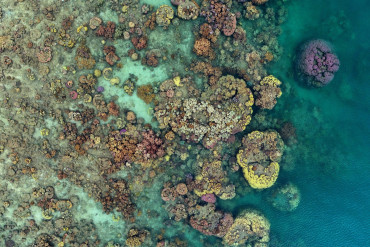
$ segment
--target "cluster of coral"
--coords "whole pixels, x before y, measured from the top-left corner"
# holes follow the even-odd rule
[[[216,209],[215,202],[211,196],[204,196],[200,197],[196,195],[196,180],[188,176],[185,183],[181,182],[174,186],[171,182],[165,184],[161,194],[162,198],[166,203],[166,209],[171,217],[176,221],[186,221],[189,225],[203,234],[215,236],[222,239],[225,246],[241,246],[246,243],[253,244],[253,246],[267,246],[269,241],[270,225],[268,221],[260,212],[253,210],[245,210],[235,218],[229,213]]]
[[[184,226],[172,224],[168,218],[187,223],[199,234],[216,237],[216,245],[198,237],[199,243],[205,246],[268,246],[270,225],[262,214],[248,209],[237,216],[223,210],[217,202],[237,198],[251,191],[244,179],[255,189],[269,188],[277,181],[284,145],[282,139],[293,146],[297,141],[294,126],[290,123],[279,125],[267,120],[264,109],[273,109],[282,93],[280,80],[266,72],[266,65],[276,59],[282,52],[276,40],[286,13],[283,0],[271,4],[264,0],[243,1],[215,0],[171,0],[171,5],[154,6],[134,0],[124,1],[109,0],[63,1],[13,1],[1,7],[0,50],[0,246],[69,246],[78,247],[101,246],[111,247],[115,246],[194,246],[192,239],[182,233]],[[298,188],[290,185],[275,189],[269,200],[279,210],[293,211],[300,200]],[[313,67],[317,76],[331,78],[339,65],[331,53],[315,43],[315,63],[321,62],[320,68]],[[141,109],[125,99],[136,99],[149,108]],[[155,74],[165,74],[157,81],[149,79]],[[154,119],[150,122],[141,117],[145,112]],[[301,64],[307,67],[309,61],[302,54]],[[187,38],[193,31],[194,39]],[[270,129],[279,129],[280,134]],[[142,76],[141,70],[149,76]]]
[[[246,87],[245,81],[229,75],[222,77],[211,87],[202,92],[197,89],[195,85],[189,77],[182,78],[178,77],[164,81],[160,86],[160,91],[156,98],[155,115],[162,129],[169,127],[183,139],[193,143],[202,142],[206,148],[211,149],[220,141],[226,141],[233,135],[244,130],[251,120],[252,108],[254,101],[253,95],[250,89]]]

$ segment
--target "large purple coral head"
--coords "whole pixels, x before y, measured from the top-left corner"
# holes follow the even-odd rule
[[[330,43],[326,41],[318,39],[310,41],[302,45],[296,62],[299,76],[307,85],[312,86],[321,87],[326,85],[333,80],[335,73],[339,70],[340,63],[338,58],[332,50]]]

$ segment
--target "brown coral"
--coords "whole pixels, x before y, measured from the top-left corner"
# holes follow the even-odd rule
[[[95,64],[95,60],[92,55],[89,48],[86,45],[82,44],[77,49],[75,59],[78,69],[91,69],[93,68]]]
[[[195,55],[206,57],[212,59],[216,58],[215,57],[215,54],[211,47],[211,42],[207,39],[202,37],[202,38],[197,39],[194,44],[193,51],[197,54]]]
[[[131,40],[132,43],[137,50],[141,50],[146,48],[147,47],[148,39],[146,36],[142,36],[138,37],[133,37]]]
[[[127,136],[121,137],[121,135],[119,131],[116,131],[112,132],[109,138],[108,143],[107,145],[113,157],[115,163],[133,162],[134,160],[134,155],[136,151],[137,145],[137,140],[131,138]]]
[[[267,0],[252,0],[252,3],[257,5],[261,5],[269,1]]]
[[[105,60],[106,58],[106,62],[112,66],[118,61],[121,59],[116,55],[115,50],[116,52],[116,50],[114,46],[105,46],[103,50],[105,55],[106,55]]]
[[[146,104],[150,104],[153,100],[155,96],[153,88],[150,84],[146,85],[143,85],[138,87],[137,92],[139,98],[143,100]]]

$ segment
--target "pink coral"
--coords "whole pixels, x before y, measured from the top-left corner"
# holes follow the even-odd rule
[[[222,30],[225,36],[230,36],[235,32],[236,26],[236,18],[235,14],[231,14],[231,12],[226,19],[224,23],[223,29]]]
[[[149,160],[164,156],[165,153],[162,139],[156,135],[153,131],[154,130],[147,130],[149,131],[144,131],[142,134],[143,140],[137,145],[137,149],[135,155],[137,159],[140,163],[144,163],[149,161]]]
[[[40,50],[37,54],[38,61],[42,63],[46,63],[50,61],[52,58],[52,51],[51,47],[47,47],[47,46],[42,49],[40,49]]]
[[[202,200],[209,203],[214,203],[216,202],[216,198],[214,194],[213,193],[211,194],[206,194],[201,196],[201,200]]]
[[[233,223],[233,219],[231,215],[218,210],[216,211],[214,204],[208,204],[205,206],[201,206],[199,205],[197,210],[194,215],[190,216],[190,225],[195,229],[206,235],[213,235],[219,237],[223,237],[227,232]]]

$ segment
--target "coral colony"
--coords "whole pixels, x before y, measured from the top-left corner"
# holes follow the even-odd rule
[[[300,54],[298,55],[297,64],[297,68],[299,75],[300,79],[304,81],[307,85],[312,86],[321,87],[325,86],[333,80],[334,74],[338,71],[340,64],[339,60],[335,54],[332,50],[331,45],[327,42],[323,40],[313,40],[304,44],[301,48]]]

